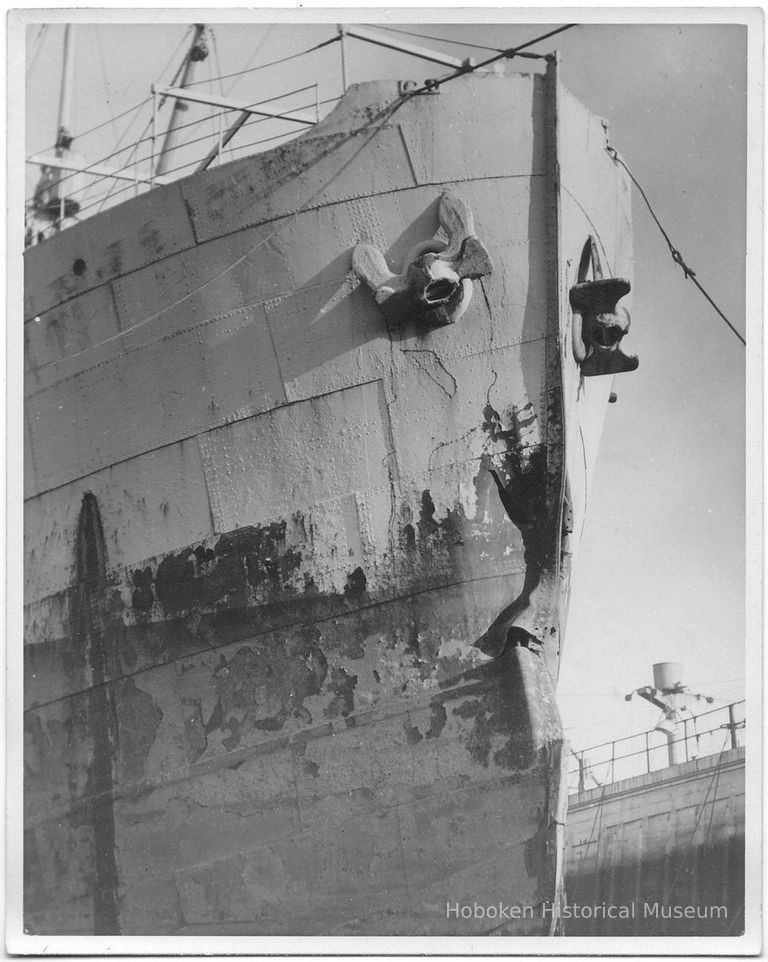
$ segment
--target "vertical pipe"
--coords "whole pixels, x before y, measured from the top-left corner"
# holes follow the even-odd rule
[[[669,765],[672,766],[682,763],[684,760],[679,745],[679,741],[676,737],[678,729],[676,724],[674,729],[666,733],[668,742],[668,755]]]
[[[738,747],[736,731],[737,731],[736,726],[734,710],[734,704],[728,705],[729,723],[728,727],[729,727],[731,739],[731,748],[734,749]]]
[[[615,780],[615,741],[611,743],[611,782],[612,784]]]
[[[649,742],[649,734],[650,734],[647,730],[645,733],[645,751],[646,757],[647,773],[650,773],[651,769],[651,764]]]

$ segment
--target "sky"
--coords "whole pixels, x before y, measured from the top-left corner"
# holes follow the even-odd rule
[[[716,706],[745,696],[745,349],[671,258],[637,191],[633,195],[635,261],[632,324],[624,349],[640,356],[640,369],[616,379],[618,402],[609,409],[572,588],[558,696],[567,736],[576,750],[654,727],[659,711],[636,698],[627,704],[625,694],[651,682],[653,662],[682,662],[690,689],[714,697]],[[677,249],[734,327],[745,333],[746,125],[746,28],[737,24],[583,23],[535,48],[539,52],[561,51],[563,84],[595,113],[609,120],[612,140],[642,186]],[[101,24],[78,25],[73,135],[104,123],[100,130],[75,140],[74,147],[91,162],[109,154],[122,135],[128,144],[144,130],[152,110],[111,120],[148,96],[151,84],[169,83],[189,34],[189,24]],[[210,55],[195,79],[236,72],[302,51],[334,35],[336,23],[214,24]],[[342,88],[339,44],[333,44],[299,59],[197,87],[252,102],[319,81],[318,91],[304,90],[280,104],[297,108],[338,97]],[[379,19],[368,9],[368,21],[439,39],[402,38],[456,55],[483,58],[493,54],[469,43],[497,48],[518,45],[565,22],[498,23],[499,11],[472,10],[473,23],[427,22],[401,9]],[[27,27],[27,155],[47,148],[55,141],[62,25]],[[348,83],[387,77],[423,79],[447,74],[450,69],[349,39],[345,46]],[[242,132],[243,143],[280,136],[287,125],[271,120]],[[86,200],[97,210],[105,185],[96,186]],[[31,194],[38,173],[27,166],[26,195]],[[125,152],[105,162],[117,166],[130,158]],[[443,20],[468,14],[457,9],[442,14]],[[305,18],[323,19],[319,11],[308,11]]]

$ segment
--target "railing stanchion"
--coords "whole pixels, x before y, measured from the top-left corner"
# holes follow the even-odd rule
[[[346,92],[347,88],[347,75],[346,62],[345,39],[346,30],[343,25],[338,25],[338,31],[340,38],[342,84],[343,92]]]
[[[151,137],[150,172],[150,187],[154,186],[155,156],[155,151],[157,131],[157,95],[154,84],[151,89],[153,103],[152,110]]]

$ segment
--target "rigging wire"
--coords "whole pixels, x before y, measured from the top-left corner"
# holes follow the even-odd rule
[[[184,46],[190,36],[194,34],[194,27],[189,27],[185,32],[167,63],[161,72],[160,77],[164,73],[173,62],[177,55],[179,50]],[[153,118],[151,116],[146,123],[139,140],[134,146],[128,159],[126,166],[130,166],[136,155],[139,146],[145,136],[152,126]],[[171,86],[175,85],[185,66],[189,57],[189,50],[179,64],[171,82]],[[102,210],[105,203],[114,192],[111,188],[99,207],[99,212]],[[160,98],[157,107],[158,112],[163,107],[167,99],[165,96]],[[112,184],[113,189],[117,184]]]
[[[692,846],[708,801],[710,793],[714,783],[715,791],[711,804],[714,812],[714,805],[717,800],[717,785],[721,771],[723,758],[727,745],[728,734],[727,733],[712,776],[709,782],[704,799],[698,812],[693,829],[685,845],[684,851],[676,872],[667,894],[668,899],[670,899],[690,855]],[[657,917],[650,934],[655,935],[661,918]]]
[[[228,79],[232,77],[236,77],[290,61],[313,52],[327,46],[340,40],[340,35],[334,35],[334,36],[307,49],[267,63],[260,64],[214,78],[220,80]],[[199,80],[186,85],[191,87],[210,82],[208,80]]]
[[[602,827],[602,816],[608,782],[603,784],[600,797],[598,801],[589,838],[585,846],[582,850],[579,862],[579,873],[583,873],[584,864],[594,837],[597,826],[599,821]],[[598,841],[598,850],[599,848],[599,839]]]
[[[96,46],[98,51],[101,71],[106,93],[105,99],[110,119],[110,123],[115,124],[115,118],[113,112],[108,80],[100,32],[98,23],[94,24],[96,35]]]
[[[148,96],[131,107],[127,108],[113,118],[115,122],[133,111],[138,110],[142,107],[151,102],[152,97]],[[113,120],[107,120],[72,136],[73,141],[84,137],[110,124]],[[160,75],[166,71],[177,55],[190,30],[187,30],[163,69]],[[54,143],[42,150],[55,150],[56,144]]]
[[[73,173],[68,174],[61,178],[60,183],[82,172],[94,178],[90,185],[69,195],[74,198],[85,194],[102,181],[121,180],[117,175],[129,170],[135,165],[130,159],[124,165],[115,168],[110,174],[92,172],[87,167]],[[211,139],[211,135],[207,133],[171,147],[168,153],[174,152],[201,142]],[[253,116],[242,126],[253,126],[273,120],[282,119],[268,116]],[[316,101],[287,109],[284,112],[284,118],[290,119],[290,114],[302,110],[307,110],[316,105]],[[152,137],[143,137],[133,145],[128,145],[102,159],[107,159],[141,144],[150,142]],[[204,117],[176,127],[177,131],[191,127],[200,126],[210,118]],[[199,157],[196,161],[169,169],[164,176],[169,176],[177,171],[191,166],[195,163],[199,163]],[[339,96],[320,100],[320,106],[339,100]],[[211,115],[214,119],[232,111],[226,109]],[[239,144],[232,147],[227,146],[229,150],[241,150],[248,144]],[[296,131],[290,130],[277,136],[293,136]],[[292,93],[302,92],[315,85],[309,85],[308,87],[300,88]],[[117,196],[125,191],[122,188],[113,192],[112,196]],[[152,153],[151,157],[145,157],[144,160],[155,159],[157,155]],[[126,190],[134,187],[136,183],[131,183]],[[81,215],[88,208],[84,207],[80,211]],[[267,140],[276,139],[274,136]],[[96,160],[94,164],[101,162]]]
[[[291,130],[254,140],[248,141],[243,144],[238,144],[231,149],[235,151],[245,150],[250,147],[255,147],[288,137],[294,137],[294,131]],[[167,171],[167,175],[175,174],[196,166],[200,163],[200,157],[174,167]],[[178,144],[173,150],[191,146],[201,141],[211,139],[207,134],[201,137],[197,137],[182,144]],[[274,118],[268,117],[260,117],[243,125],[242,129],[249,125],[253,127]],[[128,184],[111,194],[116,197],[134,188],[134,184]],[[321,105],[340,99],[337,97],[333,97],[328,100],[320,100]],[[314,104],[307,104],[302,107],[296,107],[295,110],[306,110]],[[80,214],[91,207],[95,206],[95,202],[87,207],[82,207]]]
[[[26,68],[26,73],[27,79],[32,74],[38,56],[42,49],[48,24],[42,24],[35,41],[36,45],[28,66]]]
[[[245,70],[249,72],[255,63],[276,25],[271,23],[266,29],[260,41],[256,44],[246,65]],[[220,85],[222,88],[222,94],[230,96],[240,82],[240,77],[232,81],[228,86],[225,92],[221,83],[221,77],[219,77]]]
[[[160,77],[165,72],[177,56],[179,51],[188,41],[194,33],[194,28],[190,26],[186,31],[174,51],[168,62],[161,72]],[[171,81],[170,86],[174,86],[183,72],[189,58],[190,52],[188,50],[184,57],[179,63]]]
[[[113,123],[121,119],[132,112],[137,111],[142,107],[151,102],[151,96],[126,109],[114,117],[98,124],[93,127],[73,136],[72,140],[80,139]],[[46,151],[55,149],[56,144],[52,144],[41,151],[41,153]]]
[[[403,95],[402,102],[422,93],[435,90],[444,84],[460,77],[474,72],[502,59],[512,59],[517,56],[528,47],[579,25],[577,24],[567,24],[530,40],[516,47],[505,49],[496,55],[476,64],[463,66],[452,73],[442,78],[426,80],[423,85],[408,91]]]
[[[730,321],[697,279],[696,274],[685,262],[679,251],[675,248],[655,212],[645,192],[627,165],[612,146],[607,145],[606,150],[614,161],[623,167],[640,193],[651,215],[669,248],[673,261],[680,266],[686,279],[690,279],[700,291],[732,332],[745,346],[746,340]]]
[[[571,24],[556,29],[529,41],[515,48],[504,50],[494,57],[475,65],[460,69],[447,77],[437,80],[430,80],[421,88],[405,93],[401,103],[418,93],[428,89],[434,89],[454,78],[464,75],[505,57],[510,59],[518,55],[522,55],[523,49],[534,44],[564,31],[576,25]],[[199,83],[209,83],[214,79],[221,80],[234,77],[293,59],[319,49],[339,40],[341,35],[336,35],[311,47],[306,50],[272,62],[265,64],[202,81],[197,81],[187,86],[193,86]],[[121,172],[131,166],[135,152],[140,144],[146,142],[146,135],[151,125],[150,119],[133,147],[131,155],[125,165],[119,169]],[[162,72],[164,73],[176,55],[179,48],[189,34],[188,30],[172,56]],[[174,86],[183,68],[185,60],[180,65],[170,85]],[[100,163],[110,158],[121,151],[115,151],[93,163]],[[142,103],[124,113],[128,112],[146,104],[150,101],[151,97],[145,99]],[[112,191],[107,197],[117,195],[123,191]],[[163,97],[160,101],[159,108],[165,103],[167,98]],[[62,178],[62,181],[75,174],[69,174]],[[98,128],[92,128],[87,134]],[[105,126],[108,121],[98,126]],[[269,101],[265,100],[258,103],[265,103]],[[199,123],[199,121],[194,121],[190,123]],[[120,114],[117,119],[125,114]],[[396,104],[395,109],[400,105]],[[269,98],[273,100],[279,98]],[[31,202],[32,198],[27,201]]]
[[[216,110],[214,105],[208,105],[207,119],[211,126],[211,130],[210,137],[214,140],[218,140],[218,135],[221,129],[221,112]],[[214,61],[217,59],[215,34],[212,28],[209,28],[208,32],[211,38],[212,56],[207,59],[208,83],[212,84],[215,78],[213,74]],[[219,86],[221,89],[221,83],[219,80]]]
[[[267,143],[286,137],[293,137],[295,132],[290,130],[261,139],[236,145],[232,150],[237,151]],[[199,157],[194,160],[174,167],[167,171],[166,176],[170,175],[195,166],[199,163]],[[187,141],[172,148],[173,151],[210,139],[210,135],[206,134],[200,137]],[[248,126],[252,127],[276,118],[269,117],[256,117],[245,123],[242,129]],[[128,183],[108,195],[114,198],[134,188],[135,183]],[[81,208],[80,215],[97,205],[106,197],[101,197],[88,205]],[[340,97],[332,97],[320,101],[320,106],[340,100]],[[314,106],[314,102],[290,109],[293,111],[304,110]],[[112,179],[108,175],[101,175],[100,180]],[[184,126],[190,126],[203,122],[199,120]],[[128,164],[119,171],[127,170],[132,165]]]
[[[211,27],[210,32],[212,40],[213,55],[211,63],[211,66],[215,65],[216,75],[211,79],[212,84],[214,79],[218,79],[218,91],[221,98],[225,96],[223,83],[220,77],[221,69],[221,63],[218,51],[217,37],[215,31]],[[231,149],[228,144],[222,146],[222,139],[224,134],[223,125],[223,119],[224,114],[220,111],[215,111],[211,114],[212,120],[217,121],[215,133],[219,147],[218,152],[219,164],[225,152]]]
[[[143,136],[133,143],[119,148],[84,167],[60,177],[59,184],[82,173],[96,178],[89,186],[69,195],[75,197],[104,180],[110,180],[114,174],[121,173],[131,168],[133,162],[129,161],[114,169],[112,174],[89,173],[91,168],[137,146],[151,141],[151,137]],[[291,91],[248,104],[251,109],[301,93],[313,88],[316,84],[309,84]],[[283,112],[284,118],[291,119],[290,115],[295,112],[309,109],[316,105],[314,101],[295,107],[287,107]],[[208,134],[173,146],[171,152],[210,138]],[[210,118],[195,119],[177,127],[177,131],[199,126]],[[282,118],[267,116],[256,116],[247,122],[252,125],[278,119]],[[232,112],[235,109],[227,107],[211,115],[214,119]],[[339,96],[324,99],[319,102],[321,106],[339,100]],[[31,195],[25,202],[30,203],[35,199]],[[243,145],[227,149],[240,149]],[[166,171],[166,176],[174,171]],[[120,139],[124,139],[126,131]]]
[[[377,25],[377,29],[382,29],[399,34],[437,42],[471,47],[500,53],[503,52],[503,48],[494,47],[467,41],[438,37],[404,30],[389,26]],[[544,58],[547,55],[524,53],[518,55],[538,59]]]
[[[704,845],[709,844],[712,828],[715,809],[715,803],[717,800],[717,795],[721,770],[722,757],[727,745],[728,736],[726,736],[722,752],[721,751],[716,770],[717,777],[714,784],[714,789],[709,821],[704,841]]]
[[[352,154],[329,178],[314,191],[285,219],[278,219],[273,228],[246,251],[207,280],[169,304],[132,325],[98,342],[64,357],[57,358],[36,367],[32,374],[65,361],[70,361],[97,348],[113,342],[152,322],[177,306],[193,297],[248,260],[258,250],[270,242],[273,237],[291,223],[302,213],[353,163],[391,118],[404,101],[401,98],[384,108],[374,117],[367,119],[362,126],[351,132],[348,139],[364,134],[369,135],[361,140]]]
[[[96,37],[96,46],[98,51],[101,70],[105,91],[105,100],[110,118],[109,123],[114,129],[115,125],[115,119],[111,101],[109,86],[105,64],[99,28],[99,24],[94,24]],[[92,183],[83,191],[83,201],[86,200],[90,191],[96,184]],[[74,175],[74,173],[60,178],[59,183]],[[129,128],[126,128],[126,130],[121,138],[117,140],[118,146]]]
[[[111,179],[112,174],[103,174],[91,173],[91,169],[95,166],[109,160],[126,151],[133,150],[142,144],[150,142],[152,138],[144,135],[148,129],[146,126],[140,137],[131,143],[121,147],[120,143],[125,137],[129,128],[122,135],[115,150],[101,157],[80,169],[66,174],[59,179],[60,184],[80,174],[86,174],[96,178],[92,185],[106,179]],[[200,125],[208,118],[197,118],[177,127],[177,131]],[[113,174],[121,173],[133,166],[130,160],[121,166],[114,169]],[[170,150],[176,150],[186,145],[178,144]],[[229,113],[230,109],[223,109],[220,114]],[[31,196],[27,198],[27,203],[31,203],[34,198]],[[203,137],[187,143],[194,143]],[[77,191],[70,196],[77,196]]]
[[[490,51],[502,52],[502,48],[473,43],[467,41],[451,39],[433,36],[401,29],[391,26],[377,24],[377,29],[381,29],[402,35],[443,43],[465,46],[469,46]]]
[[[369,119],[358,132],[372,132],[370,137],[363,141],[354,153],[330,179],[330,183],[353,162],[360,152],[401,107],[418,93],[433,89],[441,85],[505,57],[510,59],[525,48],[571,28],[577,24],[568,24],[528,41],[516,48],[511,48],[496,56],[476,65],[463,68],[441,79],[427,81],[423,87],[406,92],[374,118]],[[100,346],[120,338],[160,317],[170,308],[194,295],[249,258],[258,249],[270,240],[284,225],[280,223],[250,249],[213,277],[206,281],[171,305],[160,310],[133,325],[102,341],[62,358],[48,362],[35,370],[39,370],[66,360],[71,360]],[[325,184],[303,202],[290,219],[297,216],[329,185]],[[340,39],[339,35],[319,45],[313,49],[323,46]]]
[[[80,133],[73,136],[73,140],[84,137],[118,121],[129,114],[136,112],[134,117],[130,120],[117,144],[124,140],[136,119],[141,108],[151,102],[152,98],[150,95],[143,100],[106,121],[100,123]],[[163,68],[160,75],[164,73],[173,62],[186,40],[191,28],[188,28],[185,32],[173,53]],[[151,119],[145,127],[140,137],[135,146],[141,143],[144,136],[151,125]],[[105,157],[93,163],[99,163],[121,152],[121,150],[116,150]],[[60,178],[59,183],[64,181],[71,177],[75,176],[78,172],[74,172]],[[32,203],[35,198],[31,197],[27,199],[27,203]],[[56,145],[54,144],[44,150],[50,150],[54,149]],[[92,184],[84,190],[88,191],[95,184]],[[111,192],[107,192],[105,200],[109,197]],[[126,166],[130,166],[129,162]]]
[[[453,74],[439,80],[427,81],[423,88],[408,92],[407,98],[428,89],[433,89],[454,78],[473,71],[504,57],[511,59],[515,56],[522,56],[523,49],[551,36],[555,35],[576,25],[570,24],[543,35],[517,47],[502,51],[496,56],[476,65],[465,68],[461,68]],[[340,35],[336,35],[305,50],[277,60],[213,78],[220,81],[231,77],[235,77],[294,59],[322,48],[340,40]],[[150,102],[152,98],[147,96],[143,101],[124,111],[113,118],[74,136],[73,139],[81,138],[121,118],[134,110],[138,110]],[[173,61],[189,33],[188,29],[161,73],[165,72]],[[149,120],[135,145],[143,143],[151,124]],[[171,86],[175,85],[183,67],[183,60],[171,82]],[[210,83],[211,80],[195,81],[188,86],[194,86],[200,83]],[[96,162],[100,163],[114,155],[116,151]],[[158,110],[165,103],[166,97],[160,99]],[[130,162],[125,166],[130,166]]]
[[[223,98],[224,94],[223,85],[220,73],[221,69],[216,32],[211,27],[210,32],[212,41],[213,55],[209,67],[209,73],[211,72],[210,67],[214,65],[217,72],[210,80],[211,84],[216,79],[218,82],[219,93]]]

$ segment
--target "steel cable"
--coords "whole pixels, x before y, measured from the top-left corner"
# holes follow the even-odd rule
[[[238,151],[294,135],[294,131],[286,131],[266,138],[235,145],[231,150]],[[124,186],[85,206],[79,211],[81,215],[100,203],[109,196],[115,198],[128,191],[134,189],[136,183],[130,182]],[[186,148],[200,142],[210,140],[210,134],[206,134],[200,137],[189,140],[172,148],[171,152]],[[165,176],[169,177],[174,174],[199,164],[199,158],[169,169]],[[251,128],[261,123],[280,118],[263,117],[256,117],[247,122],[241,129]],[[292,112],[309,109],[315,104],[309,103],[286,111],[286,115]],[[340,100],[339,96],[320,101],[320,106]],[[193,126],[202,123],[208,118],[204,118],[183,126]],[[121,173],[133,166],[129,163],[115,172]],[[101,175],[96,182],[113,179],[108,175]],[[154,159],[155,155],[151,155],[150,160]]]
[[[423,92],[428,89],[434,89],[454,78],[474,71],[480,68],[503,58],[510,59],[519,54],[527,47],[566,30],[576,24],[571,24],[556,29],[516,47],[502,51],[496,56],[488,59],[476,65],[458,70],[453,74],[441,79],[427,81],[423,87],[413,91],[408,91],[404,99],[408,99],[418,93]],[[250,72],[290,60],[326,46],[340,39],[339,34],[306,50],[272,62],[218,77],[196,82],[187,86],[193,86],[199,83],[209,83],[213,80],[220,80]],[[148,123],[133,146],[131,156],[128,161],[118,172],[125,170],[133,165],[133,159],[137,147],[148,139],[145,135],[149,129],[150,123]],[[116,120],[133,110],[137,109],[147,103],[152,98],[146,100],[114,118]],[[100,163],[123,151],[116,151],[95,162]],[[110,196],[116,196],[125,190],[109,191],[105,200]],[[61,178],[61,182],[75,175],[73,172]],[[183,126],[190,126],[200,122],[199,120]],[[108,121],[98,126],[102,127],[113,121]],[[31,203],[34,198],[28,198],[26,203]],[[85,132],[89,133],[99,128],[97,127]],[[165,102],[165,98],[161,99],[160,107]],[[280,98],[269,98],[273,100]]]
[[[112,152],[93,161],[89,165],[60,177],[58,183],[60,184],[81,174],[86,174],[96,179],[90,185],[69,195],[74,198],[85,192],[103,180],[109,180],[116,174],[129,170],[136,162],[132,159],[116,168],[109,174],[91,173],[91,168],[129,150],[133,153],[137,147],[152,140],[151,136],[145,136],[143,131],[141,136],[131,144],[120,146]],[[198,118],[178,126],[175,130],[180,131],[201,125],[211,118],[217,118],[238,111],[239,107],[225,107],[207,117]],[[315,84],[310,84],[285,93],[248,104],[251,109],[303,92],[315,86]],[[314,101],[300,106],[287,108],[283,112],[284,118],[291,120],[290,114],[316,106]],[[183,142],[171,148],[171,152],[203,140],[212,138],[210,134],[203,137]],[[257,116],[248,123],[253,124],[281,118],[268,116]],[[341,98],[336,97],[320,100],[321,106]],[[31,195],[24,200],[27,205],[33,203],[35,195]],[[121,191],[115,191],[116,196]],[[166,175],[174,172],[170,170]]]
[[[474,72],[502,59],[512,59],[528,47],[577,26],[577,24],[567,24],[530,40],[516,47],[505,49],[496,55],[476,64],[463,66],[451,74],[441,78],[427,80],[422,86],[409,91],[404,95],[404,99],[409,99],[421,93],[438,89],[442,85],[450,81]]]
[[[240,76],[249,73],[290,61],[299,57],[304,56],[340,40],[340,35],[334,35],[334,36],[307,49],[276,60],[212,78],[209,80],[203,80],[197,81],[187,84],[187,88],[210,82],[213,80],[222,80]]]
[[[670,238],[656,214],[644,190],[627,165],[612,146],[608,145],[606,150],[615,162],[623,167],[638,190],[644,201],[647,208],[669,248],[673,261],[680,266],[686,279],[691,279],[696,286],[736,337],[740,340],[742,344],[746,345],[745,338],[734,326],[697,279],[696,274],[685,262],[682,256],[672,243]]]
[[[504,48],[493,47],[464,40],[455,40],[447,38],[434,36],[403,30],[391,26],[377,25],[377,29],[382,29],[401,35],[430,40],[436,42],[465,46],[502,53]],[[534,54],[519,54],[522,56],[526,56],[537,59],[543,58],[546,55]]]
[[[715,769],[707,787],[704,799],[698,812],[693,829],[685,845],[683,854],[672,882],[666,895],[667,899],[670,900],[691,852],[693,842],[698,830],[705,809],[708,803],[710,792],[715,784],[715,793],[711,802],[713,809],[716,800],[717,786],[722,765],[723,756],[726,750],[727,740],[727,735],[716,764]],[[660,919],[657,916],[650,934],[655,935],[658,929]]]

